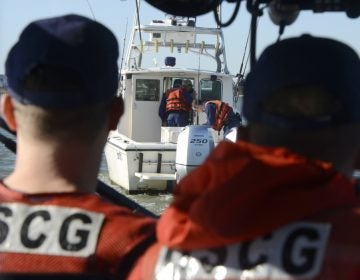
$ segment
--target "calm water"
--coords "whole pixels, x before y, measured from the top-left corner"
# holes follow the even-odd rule
[[[2,178],[11,172],[12,169],[14,164],[15,159],[15,155],[11,152],[1,143],[0,144],[0,178]],[[0,133],[8,137],[13,139],[14,138],[5,131],[1,129],[0,128]]]
[[[167,206],[171,201],[172,197],[171,194],[146,195],[142,194],[132,195],[127,195],[119,186],[113,185],[110,183],[108,175],[106,162],[104,158],[103,158],[99,174],[99,178],[106,183],[111,186],[115,189],[154,213],[157,214],[161,214],[162,212]],[[0,178],[2,178],[9,174],[13,168],[15,159],[15,155],[11,152],[0,142]],[[5,131],[0,128],[0,133],[7,136],[13,138]]]

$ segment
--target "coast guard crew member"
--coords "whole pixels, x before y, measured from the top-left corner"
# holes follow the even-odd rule
[[[208,127],[212,127],[214,130],[219,131],[222,129],[225,136],[229,131],[229,130],[235,127],[239,127],[241,124],[241,118],[239,114],[235,114],[232,108],[226,103],[219,100],[211,100],[204,102],[203,100],[199,100],[198,103],[198,109],[197,107],[198,112],[205,112],[207,119],[206,123],[202,124]]]
[[[360,150],[360,61],[358,56],[349,46],[334,40],[306,35],[296,38],[286,39],[268,47],[263,53],[246,79],[243,110],[248,126],[248,139],[235,142],[221,142],[202,165],[187,176],[175,187],[173,203],[162,215],[157,226],[158,243],[150,248],[137,264],[129,279],[298,279],[355,280],[360,279],[360,201],[352,175],[355,162]]]
[[[20,273],[28,276],[39,274],[40,280],[44,273],[63,274],[67,280],[72,275],[84,275],[85,279],[92,275],[97,279],[124,279],[137,254],[146,248],[153,240],[154,220],[134,213],[128,209],[105,200],[95,193],[100,162],[108,132],[115,128],[123,112],[123,100],[116,96],[118,81],[118,46],[115,36],[102,24],[79,15],[66,15],[32,22],[22,32],[19,39],[9,52],[6,62],[6,74],[9,85],[9,94],[1,97],[1,113],[7,124],[17,134],[17,151],[15,167],[11,174],[0,181],[0,274],[4,277],[8,274]]]
[[[164,93],[160,104],[159,111],[159,115],[162,120],[162,123],[170,127],[182,127],[188,125],[189,123],[190,112],[192,108],[193,97],[194,93],[193,88],[191,81],[187,79],[183,81],[183,84],[178,88],[172,88],[168,90]]]

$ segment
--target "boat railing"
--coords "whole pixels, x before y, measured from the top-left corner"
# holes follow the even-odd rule
[[[202,35],[216,35],[220,36],[222,34],[222,30],[219,28],[197,27],[186,26],[182,26],[154,25],[140,25],[140,29],[139,30],[139,26],[134,26],[134,30],[138,32],[140,30],[143,32],[147,33],[154,32],[168,32],[172,33],[177,32],[185,32],[197,34]]]
[[[170,53],[180,49],[184,49],[186,53],[194,53],[213,59],[216,63],[216,72],[223,72],[227,74],[229,73],[227,66],[225,50],[225,45],[223,33],[220,28],[197,27],[178,25],[167,25],[146,25],[134,26],[131,37],[128,49],[125,68],[132,69],[142,69],[142,55],[148,52],[157,53],[161,50],[168,49]],[[136,34],[140,32],[150,35],[150,39],[146,40],[142,39],[139,43],[136,39],[138,39]],[[209,53],[213,51],[213,55]]]

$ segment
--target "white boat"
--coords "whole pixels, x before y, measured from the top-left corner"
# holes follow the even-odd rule
[[[226,61],[224,37],[221,28],[196,27],[196,20],[189,18],[169,17],[164,20],[154,20],[147,25],[134,24],[125,59],[124,66],[121,71],[120,93],[125,103],[125,112],[116,130],[110,133],[105,149],[105,157],[107,162],[110,180],[130,193],[154,191],[165,191],[172,186],[177,177],[175,163],[177,144],[177,137],[183,128],[179,127],[163,127],[158,111],[163,92],[186,79],[191,80],[198,99],[218,99],[228,103],[235,109],[240,107],[235,101],[239,100],[235,95],[233,77],[229,72]],[[173,57],[179,62],[180,53],[188,61],[195,61],[202,65],[214,65],[212,69],[193,68],[174,65],[158,65],[158,57],[162,56],[164,63],[175,59],[165,59],[165,57]],[[205,122],[205,114],[194,115],[193,124],[197,125]],[[150,55],[150,61],[157,59],[154,66],[144,66],[145,58]],[[212,131],[216,143],[222,139],[222,135]],[[204,59],[210,60],[210,64],[205,64]]]

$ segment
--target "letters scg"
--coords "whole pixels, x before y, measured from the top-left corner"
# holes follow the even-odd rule
[[[277,230],[266,236],[247,242],[206,250],[197,250],[186,253],[182,253],[178,251],[163,250],[158,263],[157,279],[167,279],[162,277],[169,273],[169,268],[172,272],[170,274],[179,275],[182,277],[197,277],[203,279],[213,279],[220,275],[228,278],[243,279],[288,279],[292,277],[300,277],[311,278],[316,276],[320,272],[323,260],[330,229],[329,224],[299,222],[291,224]]]
[[[104,216],[105,215],[77,208],[54,206],[33,206],[21,203],[2,203],[0,206],[0,251],[9,252],[40,254],[70,256],[87,257],[95,252],[96,246]]]

